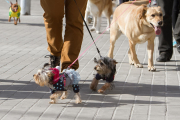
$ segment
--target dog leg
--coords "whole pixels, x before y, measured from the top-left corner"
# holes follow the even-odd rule
[[[14,19],[14,25],[17,25],[17,22],[15,18]]]
[[[156,69],[153,65],[153,59],[154,45],[154,39],[150,39],[152,40],[148,40],[147,51],[148,49],[148,70],[151,71],[156,71]]]
[[[19,24],[20,22],[20,17],[19,19]]]
[[[89,30],[94,31],[95,31],[96,27],[95,29],[97,22],[97,17],[95,15],[93,25],[91,29]]]
[[[134,62],[133,62],[131,54],[130,49],[128,51],[129,63],[130,65],[134,65]]]
[[[53,104],[57,103],[57,101],[59,97],[60,95],[61,97],[62,91],[58,91],[54,93],[50,96],[51,101],[48,103]]]
[[[100,30],[101,24],[101,16],[98,16],[97,19],[96,32],[97,34],[101,34]]]
[[[87,24],[87,25],[91,23],[91,20],[87,17],[90,15],[90,11],[87,10],[89,9],[86,9],[85,20]]]
[[[120,31],[118,26],[117,23],[116,23],[112,24],[112,25],[110,29],[110,47],[108,55],[108,57],[113,58],[113,53],[115,45],[114,47],[114,45],[119,36],[123,33]]]
[[[8,21],[11,22],[11,17],[9,17]]]
[[[99,83],[99,80],[95,79],[97,78],[94,78],[90,86],[90,89],[94,91],[96,91],[98,83]]]
[[[130,48],[131,56],[134,63],[135,67],[140,68],[142,68],[144,66],[140,64],[138,58],[137,60],[137,55],[135,49],[135,45],[137,44],[133,43],[131,42],[133,41],[129,40],[129,44]]]
[[[63,91],[63,93],[61,97],[62,100],[67,98],[67,91]]]
[[[78,104],[82,102],[82,100],[81,100],[79,92],[75,94],[76,103]]]
[[[107,91],[108,87],[109,89],[111,84],[106,82],[98,91],[98,93],[104,93],[106,89]]]
[[[112,7],[107,7],[103,12],[105,15],[107,19],[107,29],[105,30],[110,31],[110,16],[111,16],[113,12],[112,11]]]

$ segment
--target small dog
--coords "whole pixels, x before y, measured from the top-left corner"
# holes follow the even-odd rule
[[[112,82],[114,81],[114,76],[116,72],[116,64],[117,64],[116,60],[112,59],[108,57],[103,57],[98,60],[95,58],[94,57],[94,61],[97,65],[93,68],[97,71],[97,73],[93,79],[93,80],[90,86],[90,89],[94,91],[97,89],[97,86],[100,79],[106,80],[106,82],[98,91],[99,93],[103,93],[108,89],[109,89],[113,86]]]
[[[17,24],[18,19],[20,24],[20,15],[21,7],[18,5],[17,0],[16,1],[16,2],[14,5],[11,1],[10,3],[11,5],[9,11],[9,17],[8,21],[10,22],[11,21],[11,17],[15,18],[14,19],[14,25],[18,25]]]
[[[73,87],[73,90],[75,94],[76,100],[76,104],[81,103],[81,100],[79,92],[79,87],[78,83],[80,79],[80,75],[73,69],[68,70],[64,70],[63,72],[59,74],[59,67],[54,68],[50,68],[49,64],[47,63],[46,63],[43,68],[38,70],[36,75],[35,73],[33,76],[35,83],[41,86],[48,86],[50,89],[52,94],[50,96],[51,101],[48,103],[53,104],[57,103],[58,98],[61,96],[61,99],[65,99],[67,96],[67,90],[70,90],[71,86]]]
[[[89,18],[90,12],[94,18],[93,27],[92,25],[91,31],[97,30],[96,31],[96,33],[100,34],[101,32],[100,33],[101,19],[101,18],[103,11],[107,19],[107,27],[111,26],[110,25],[110,17],[113,13],[113,9],[112,8],[114,4],[113,5],[112,0],[88,0],[86,11],[85,18],[85,20],[88,24],[89,22]]]
[[[153,64],[154,43],[154,41],[155,37],[161,33],[161,27],[163,24],[163,14],[161,8],[162,7],[157,6],[147,7],[148,2],[150,1],[130,1],[128,2],[122,3],[121,5],[117,7],[113,15],[113,18],[114,24],[111,25],[110,32],[110,47],[108,56],[112,58],[113,58],[113,52],[115,43],[118,38],[122,33],[126,35],[129,41],[129,50],[128,54],[129,58],[129,64],[131,64],[138,68],[142,68],[144,66],[140,64],[140,63],[137,57],[137,55],[135,49],[135,45],[143,43],[147,41],[148,42],[147,46],[148,54],[148,70],[151,71],[155,71],[156,69]]]

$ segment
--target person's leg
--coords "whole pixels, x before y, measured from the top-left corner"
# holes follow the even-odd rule
[[[44,22],[46,30],[47,35],[48,49],[48,51],[52,54],[50,55],[59,56],[61,55],[61,51],[63,43],[62,36],[62,22],[64,15],[64,0],[53,0],[53,2],[49,0],[41,0],[41,5],[45,12],[43,16],[44,18]]]
[[[173,52],[172,39],[172,10],[173,0],[172,1],[170,0],[157,0],[158,4],[161,8],[163,12],[163,21],[164,23],[162,27],[162,31],[160,35],[159,36],[159,44],[158,48],[160,55],[156,60],[159,62],[165,62],[170,60],[172,56]]]
[[[174,32],[175,26],[177,19],[179,11],[179,0],[174,0],[173,5],[172,16],[172,20],[173,34]],[[173,38],[173,47],[176,47],[177,43],[174,37]]]
[[[83,38],[83,21],[76,5],[74,1],[75,0],[66,0],[65,5],[65,9],[66,23],[66,27],[64,39],[64,44],[62,49],[61,60],[62,65],[61,70],[66,69],[78,56],[81,49],[81,46]],[[87,1],[87,0],[76,0],[78,6],[80,10],[84,17],[85,14],[85,12]],[[79,65],[78,61],[71,67],[74,69],[78,69]]]
[[[49,0],[41,0],[40,2],[43,9],[44,9],[44,13],[43,18],[44,16],[44,22],[46,30],[48,46],[48,51],[49,51],[51,55],[47,55],[48,57],[50,56],[50,61],[51,67],[55,67],[60,65],[60,57],[63,43],[62,36],[62,22],[64,15],[64,0],[53,0],[53,2]]]
[[[175,26],[173,34],[175,39],[177,43],[177,50],[180,54],[180,12],[179,12],[177,20]],[[180,5],[178,6],[179,8],[180,10]]]
[[[175,26],[178,16],[179,10],[179,0],[174,0],[173,4],[172,17],[172,23],[173,28],[174,30]]]

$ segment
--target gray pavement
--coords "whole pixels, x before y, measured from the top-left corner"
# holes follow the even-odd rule
[[[93,79],[94,67],[93,58],[98,56],[94,44],[80,59],[80,67],[78,70],[81,76],[80,87],[81,91],[82,104],[75,104],[74,96],[73,92],[70,92],[67,99],[63,100],[59,100],[59,104],[51,105],[49,103],[49,89],[46,87],[39,87],[33,80],[32,76],[44,63],[49,61],[44,56],[50,53],[47,50],[46,34],[43,21],[43,11],[38,0],[32,0],[31,15],[29,16],[21,16],[21,23],[16,26],[8,22],[8,14],[9,6],[4,0],[0,0],[0,69],[0,119],[5,120],[53,120],[57,119],[64,120],[130,120],[180,120],[180,86],[179,88],[180,80],[180,57],[175,48],[173,56],[170,62],[160,63],[155,61],[158,56],[158,38],[155,39],[155,44],[154,61],[157,72],[149,72],[147,69],[147,44],[137,45],[137,54],[140,61],[144,66],[144,68],[136,68],[128,64],[128,49],[129,47],[127,38],[123,35],[117,40],[114,52],[114,58],[119,62],[117,65],[117,73],[115,77],[115,89],[106,92],[106,94],[99,94],[90,90],[89,85]],[[92,34],[95,39],[99,37],[96,43],[100,50],[102,55],[106,56],[109,49],[109,33],[107,32],[101,36],[100,36],[93,32]],[[84,36],[84,40],[82,46],[81,53],[92,43],[91,39],[85,27],[85,31]],[[102,30],[104,30],[106,25],[106,21],[103,17],[102,27],[103,26]],[[100,88],[104,82],[102,80],[97,88]],[[90,28],[93,25],[89,25]]]

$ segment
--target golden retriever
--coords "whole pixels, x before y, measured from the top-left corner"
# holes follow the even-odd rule
[[[85,18],[86,22],[88,22],[88,17],[90,14],[91,12],[91,14],[94,18],[93,27],[92,25],[91,31],[95,31],[96,29],[96,33],[100,34],[101,20],[102,13],[104,13],[107,19],[107,26],[109,29],[110,21],[110,17],[113,13],[113,9],[112,8],[114,4],[113,5],[112,0],[88,0],[86,11]]]
[[[116,9],[113,15],[112,25],[110,29],[110,47],[108,56],[112,58],[113,58],[113,55],[114,45],[116,41],[121,34],[122,33],[126,35],[129,40],[129,45],[130,47],[128,52],[129,62],[131,64],[138,68],[142,68],[143,67],[139,62],[135,49],[135,45],[138,43],[143,43],[147,41],[148,43],[147,47],[148,53],[148,70],[150,71],[154,71],[156,70],[153,64],[154,41],[156,35],[160,34],[161,32],[161,27],[163,24],[163,14],[161,9],[159,6],[151,7],[147,8],[148,1],[140,1],[132,2],[134,1],[130,1],[122,4],[118,7]]]

